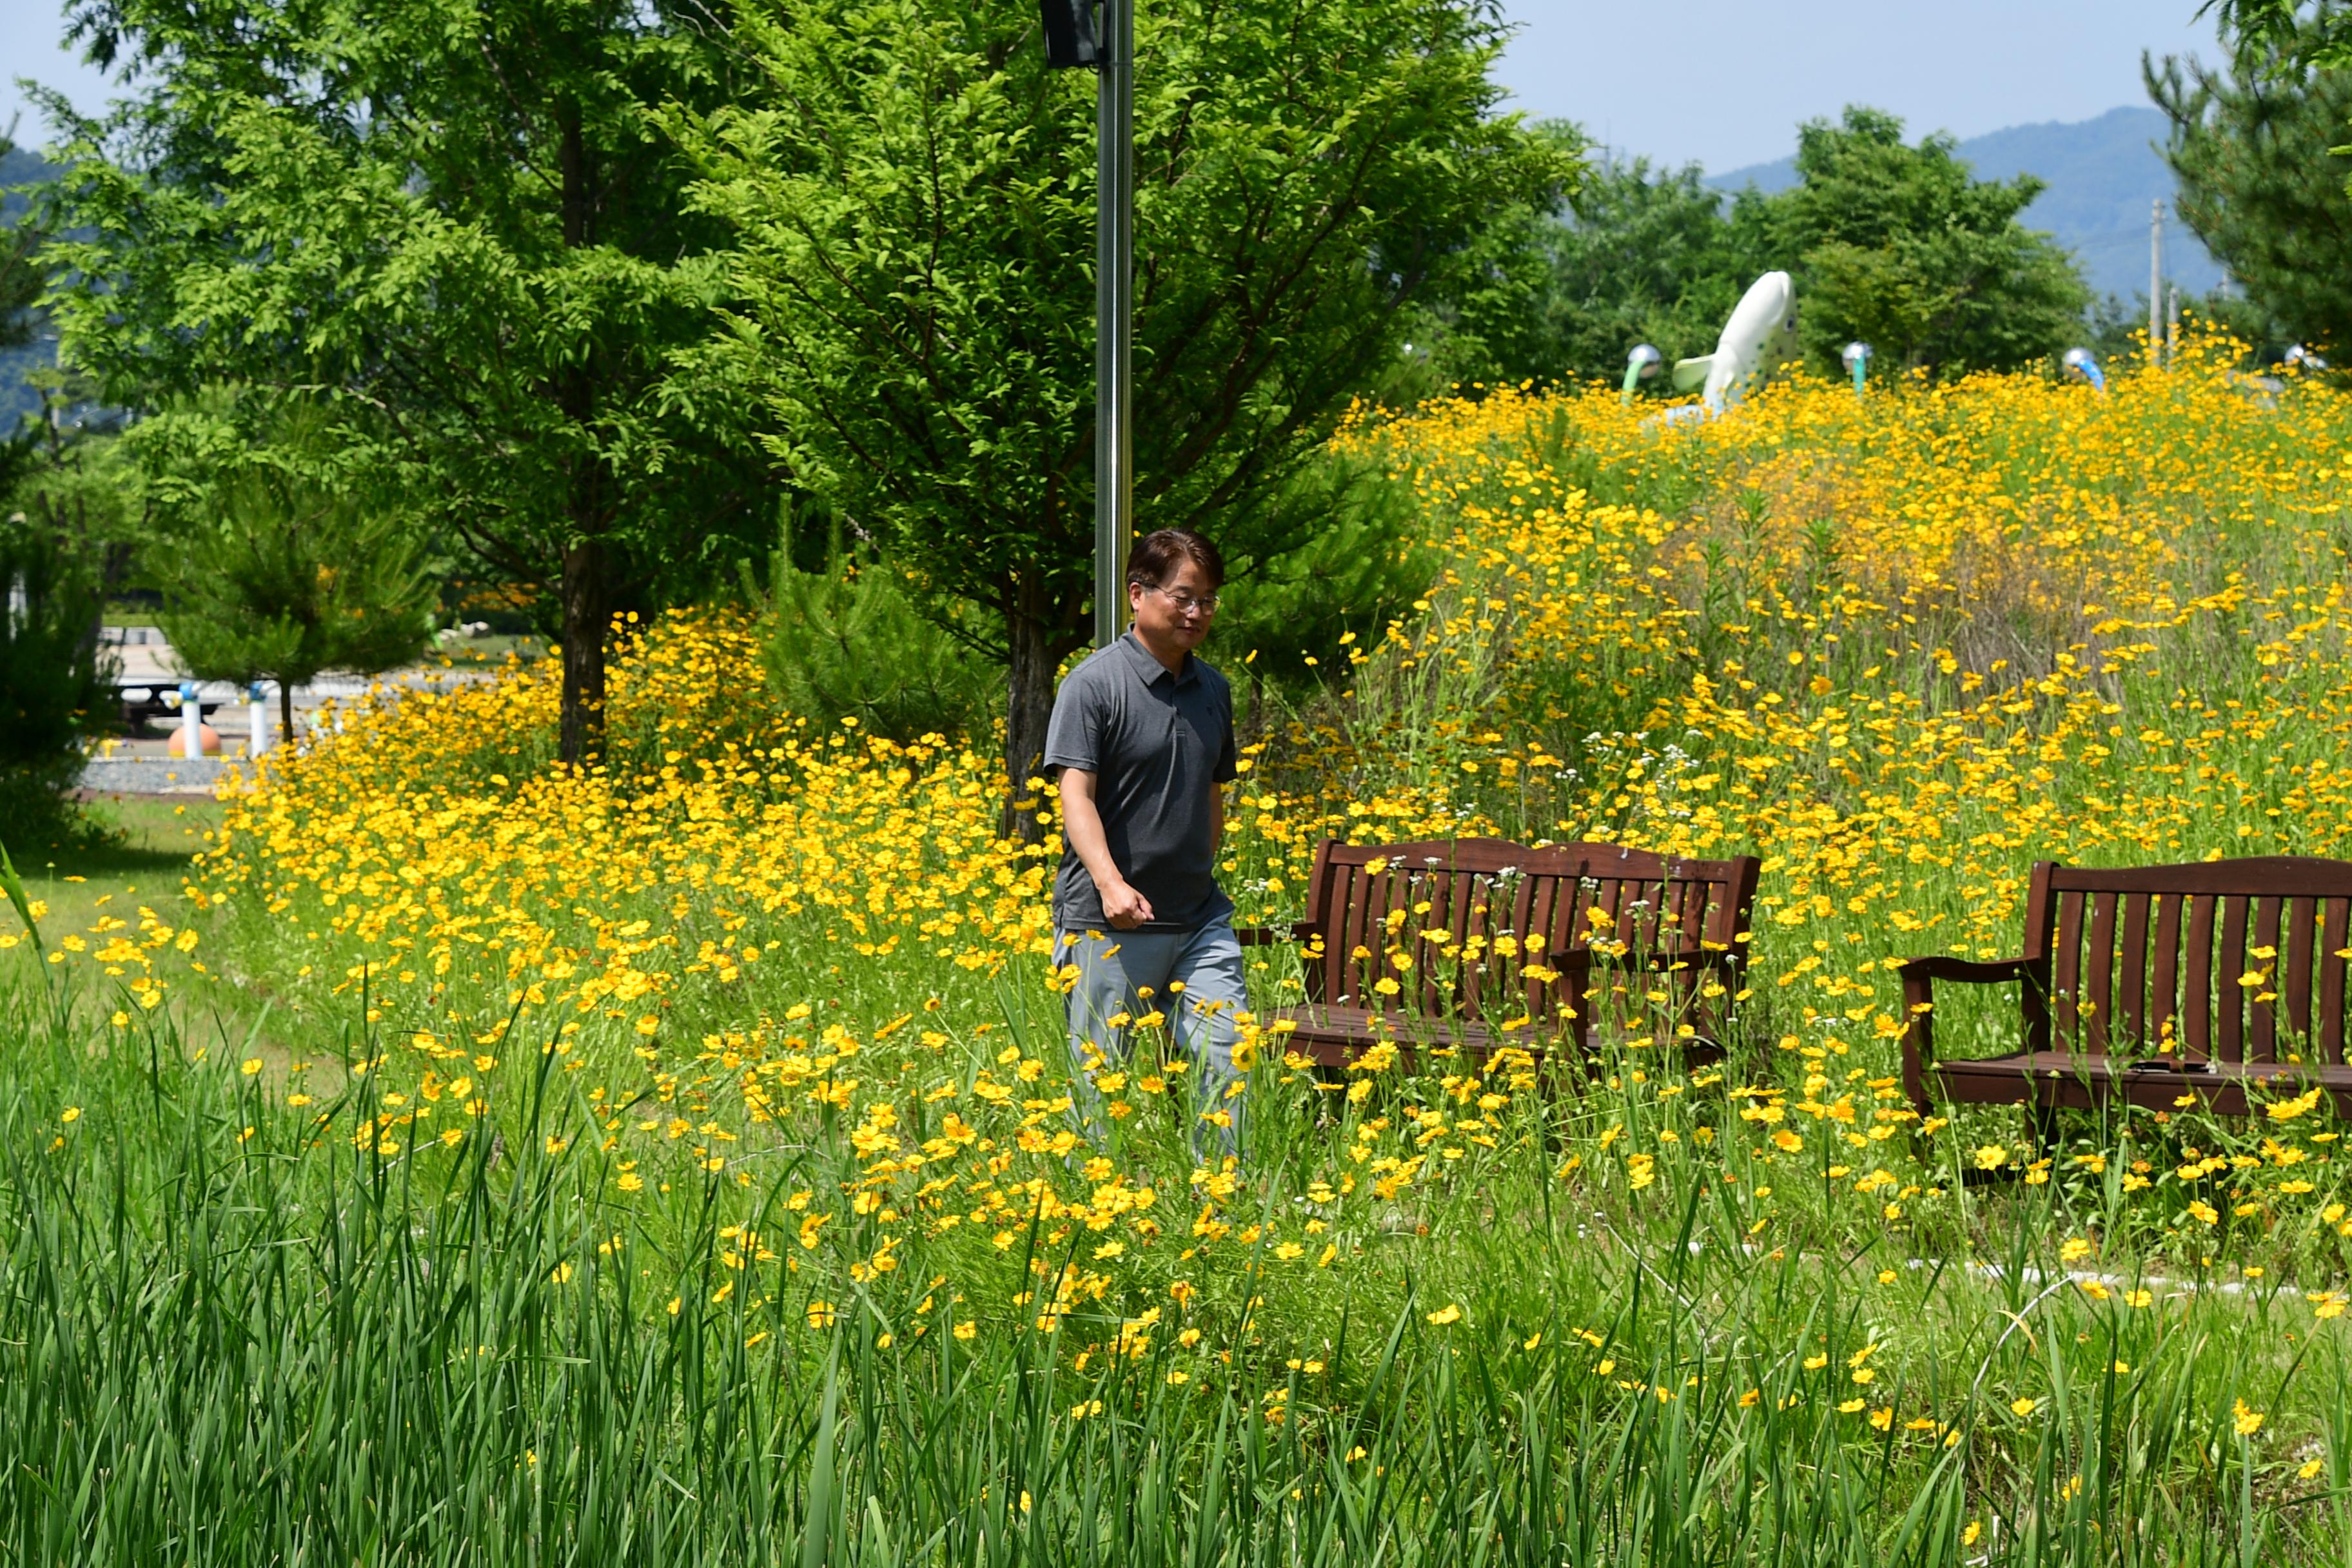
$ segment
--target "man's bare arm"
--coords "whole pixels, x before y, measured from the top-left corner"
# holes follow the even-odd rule
[[[1114,928],[1127,931],[1153,918],[1150,902],[1126,881],[1109,854],[1107,837],[1096,804],[1097,776],[1091,772],[1064,767],[1059,775],[1058,785],[1065,837],[1095,882],[1106,918]]]

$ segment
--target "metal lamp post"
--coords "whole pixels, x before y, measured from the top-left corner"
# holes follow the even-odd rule
[[[1055,68],[1095,68],[1097,72],[1097,183],[1095,626],[1097,646],[1106,646],[1120,635],[1125,624],[1124,558],[1133,522],[1132,389],[1133,122],[1133,0],[1101,0],[1099,19],[1090,0],[1040,0],[1049,66]]]

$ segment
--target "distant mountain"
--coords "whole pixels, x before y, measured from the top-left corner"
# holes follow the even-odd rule
[[[2155,147],[2167,135],[2167,117],[2152,107],[2122,107],[2087,121],[2015,126],[1961,142],[1957,150],[1980,178],[2005,180],[2028,172],[2044,180],[2047,188],[2021,216],[2027,226],[2048,232],[2077,255],[2094,289],[2126,299],[2146,294],[2148,281],[2148,224],[2151,202],[2162,198],[2168,213],[2164,237],[2166,275],[2186,293],[2205,293],[2221,281],[2222,269],[2173,214],[2176,181]],[[1707,177],[1707,185],[1732,192],[1750,184],[1768,194],[1796,183],[1794,157]]]

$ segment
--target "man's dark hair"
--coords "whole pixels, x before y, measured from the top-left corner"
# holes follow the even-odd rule
[[[1225,572],[1221,555],[1214,544],[1203,535],[1191,530],[1172,528],[1155,531],[1139,541],[1129,557],[1126,580],[1130,586],[1161,587],[1180,568],[1180,563],[1188,560],[1207,576],[1211,589],[1221,588]]]

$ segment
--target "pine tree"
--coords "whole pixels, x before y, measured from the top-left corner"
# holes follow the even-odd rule
[[[292,691],[331,671],[373,676],[417,658],[429,640],[434,586],[420,570],[420,551],[413,523],[310,468],[321,437],[297,425],[286,440],[228,469],[174,509],[179,520],[147,554],[148,571],[164,585],[162,629],[182,664],[194,679],[236,682],[273,681],[279,687],[281,738],[294,739]]]
[[[2179,213],[2283,338],[2337,347],[2352,346],[2352,286],[2341,260],[2352,248],[2352,160],[2335,150],[2352,137],[2352,71],[2322,67],[2314,59],[2343,21],[2343,9],[2331,4],[2261,47],[2235,50],[2222,68],[2173,57],[2143,67],[2152,99],[2173,122],[2166,156],[2179,181]]]

